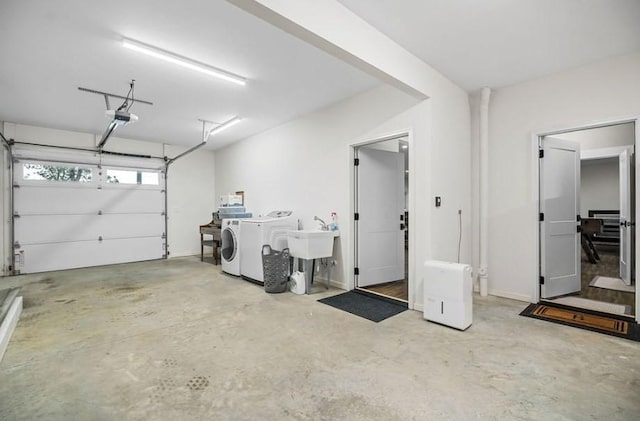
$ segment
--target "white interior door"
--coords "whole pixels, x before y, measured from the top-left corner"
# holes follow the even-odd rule
[[[632,277],[632,219],[633,221],[631,205],[632,164],[632,154],[630,150],[625,150],[619,156],[620,184],[620,276],[626,285],[631,285]]]
[[[545,137],[542,143],[543,155],[540,160],[540,180],[541,242],[541,298],[549,298],[581,291],[581,262],[580,235],[578,228],[580,177],[580,152],[578,143],[554,138]]]
[[[405,228],[404,213],[404,158],[403,153],[365,148],[361,148],[356,152],[360,163],[357,167],[357,212],[359,216],[357,223],[357,256],[356,265],[358,269],[357,286],[362,287],[404,279],[404,232]]]

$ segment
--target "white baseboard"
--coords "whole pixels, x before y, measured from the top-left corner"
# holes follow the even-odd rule
[[[177,252],[175,253],[171,252],[168,257],[169,259],[173,258],[190,257],[194,256],[199,257],[200,257],[200,252],[199,250],[196,252]],[[205,256],[210,255],[212,254],[210,253],[205,253]]]
[[[340,281],[332,280],[330,281],[330,285],[335,288],[344,290],[348,290],[348,285],[344,282]],[[326,283],[326,277],[321,276],[315,273],[314,278],[314,283],[317,282],[318,284],[325,285]]]
[[[531,297],[521,294],[516,294],[508,292],[493,290],[489,290],[487,295],[511,299],[515,300],[520,301],[531,303],[533,302]],[[413,309],[417,311],[424,312],[424,305],[416,302],[414,302]]]
[[[529,302],[529,303],[533,302],[531,296],[522,294],[518,294],[509,292],[502,291],[489,289],[488,291],[488,295],[494,296],[511,299],[520,301]]]
[[[332,287],[344,290],[348,290],[348,287],[346,283],[339,281],[332,280],[331,279],[330,284]]]
[[[0,360],[1,362],[10,340],[20,316],[22,310],[23,296],[19,296],[15,298],[0,327]]]

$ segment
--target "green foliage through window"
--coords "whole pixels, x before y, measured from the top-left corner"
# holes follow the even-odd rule
[[[24,180],[46,180],[51,181],[74,182],[87,183],[92,181],[92,176],[93,176],[91,168],[87,168],[75,166],[76,167],[48,164],[24,164]]]

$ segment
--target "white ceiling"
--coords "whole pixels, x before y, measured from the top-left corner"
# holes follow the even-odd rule
[[[178,1],[164,0],[108,1],[86,0],[1,0],[0,5],[0,120],[101,134],[107,126],[104,98],[78,91],[77,86],[126,95],[129,79],[136,79],[136,97],[153,102],[153,106],[135,104],[130,111],[140,116],[139,122],[117,129],[115,136],[187,145],[200,143],[202,127],[198,118],[222,122],[236,115],[246,119],[233,127],[211,137],[207,147],[215,148],[279,125],[296,117],[376,86],[379,82],[359,71],[279,30],[223,0],[198,0]],[[243,87],[232,84],[133,52],[120,46],[124,36],[245,76],[250,81]],[[112,107],[121,103],[112,99]]]
[[[484,86],[498,88],[549,74],[609,57],[640,50],[640,0],[374,0],[339,0],[344,5],[402,46],[468,91],[473,91]]]
[[[139,0],[135,1],[59,0],[1,0],[0,11],[0,120],[102,134],[108,122],[102,97],[78,91],[78,86],[125,95],[131,78],[136,79],[136,97],[154,102],[152,107],[136,103],[130,111],[139,115],[141,121],[117,130],[116,136],[188,145],[200,142],[202,126],[198,118],[221,122],[237,115],[246,119],[239,124],[209,139],[209,148],[216,148],[284,123],[299,116],[376,86],[380,82],[222,0]],[[640,0],[340,0],[344,5],[468,91],[484,86],[497,88],[612,56],[640,50]],[[237,86],[124,49],[120,42],[124,36],[248,77],[247,87]]]

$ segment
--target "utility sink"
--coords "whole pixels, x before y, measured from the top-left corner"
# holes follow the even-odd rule
[[[334,238],[339,236],[339,231],[327,231],[314,229],[312,230],[306,230],[288,231],[287,235],[289,251],[291,256],[303,259],[313,259],[331,257],[333,254],[333,248]]]

